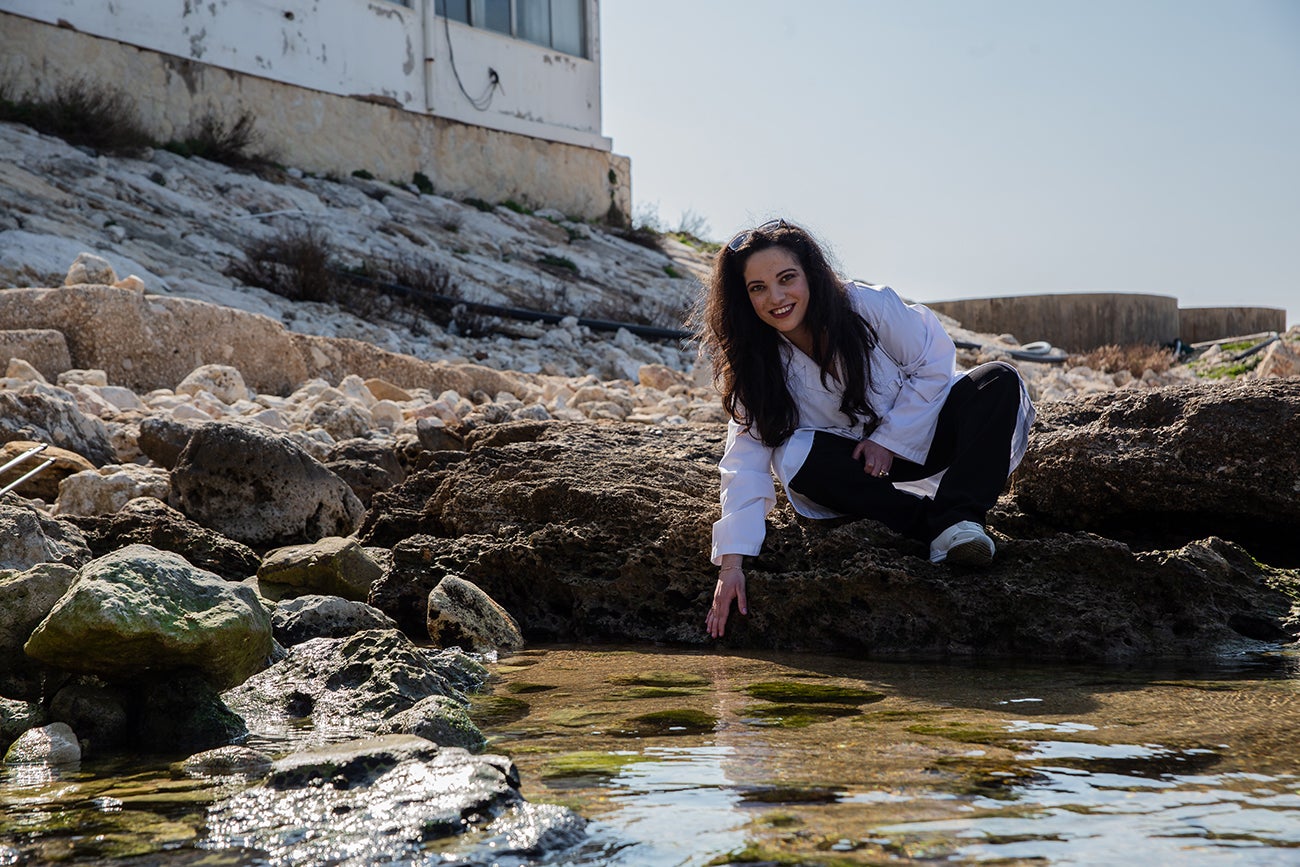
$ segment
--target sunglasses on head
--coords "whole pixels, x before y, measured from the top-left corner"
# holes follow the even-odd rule
[[[729,250],[733,252],[737,251],[756,233],[768,232],[780,228],[787,227],[788,224],[782,219],[772,219],[755,228],[743,230],[735,235],[726,245]]]

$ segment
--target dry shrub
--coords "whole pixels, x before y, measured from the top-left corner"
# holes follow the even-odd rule
[[[196,123],[184,140],[167,142],[165,148],[186,157],[199,157],[237,168],[244,167],[265,160],[252,149],[261,141],[261,135],[257,130],[254,116],[246,111],[238,115],[232,123],[228,124],[213,111],[209,110]]]
[[[42,133],[58,137],[74,145],[89,147],[97,151],[117,155],[136,156],[154,143],[140,118],[137,106],[127,92],[119,88],[81,78],[57,85],[52,98],[42,100],[26,95],[19,98],[12,97],[12,86],[6,86],[0,96],[0,119],[25,124]]]
[[[1114,373],[1127,369],[1134,377],[1139,377],[1148,369],[1158,374],[1167,371],[1175,364],[1177,357],[1173,349],[1152,344],[1135,344],[1122,346],[1112,344],[1094,348],[1088,352],[1072,356],[1071,363],[1075,365],[1084,365],[1094,370],[1105,373]]]
[[[283,230],[275,239],[253,241],[245,249],[246,262],[232,264],[226,274],[247,284],[260,287],[286,298],[297,301],[335,302],[344,295],[334,269],[333,255],[326,238],[313,226]]]

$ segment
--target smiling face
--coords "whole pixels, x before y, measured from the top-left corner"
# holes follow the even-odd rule
[[[795,254],[783,246],[770,246],[752,253],[745,262],[743,274],[748,297],[759,319],[781,333],[796,346],[808,353],[811,349],[811,337],[805,322],[810,294],[805,272]]]

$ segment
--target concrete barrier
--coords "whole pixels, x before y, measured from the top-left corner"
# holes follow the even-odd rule
[[[1181,339],[1188,344],[1271,331],[1281,333],[1286,330],[1286,310],[1282,308],[1252,307],[1205,307],[1201,308],[1183,308],[1179,310]]]
[[[1180,337],[1180,317],[1176,298],[1167,296],[1121,293],[1080,293],[1073,294],[1036,295],[926,302],[927,307],[958,320],[968,330],[997,334],[1009,333],[1023,343],[1044,340],[1068,352],[1083,352],[1101,345],[1166,344]]]

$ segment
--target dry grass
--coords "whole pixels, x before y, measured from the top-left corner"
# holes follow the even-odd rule
[[[334,256],[325,236],[314,227],[283,231],[274,239],[253,241],[245,249],[245,262],[233,264],[227,271],[228,275],[247,284],[260,287],[283,297],[297,301],[336,302],[344,295],[340,281],[334,273]]]
[[[168,142],[164,147],[171,151],[186,157],[199,157],[233,167],[240,168],[265,161],[265,157],[252,150],[261,140],[254,116],[246,111],[241,113],[229,124],[213,111],[207,111],[195,124],[184,140]]]
[[[82,78],[57,85],[53,96],[48,99],[36,99],[29,94],[19,97],[13,94],[11,87],[0,88],[0,120],[22,123],[42,133],[60,138],[72,144],[115,155],[136,156],[152,145],[153,141],[141,120],[136,104],[126,92],[119,88]]]
[[[1070,363],[1074,365],[1084,365],[1096,371],[1107,373],[1115,373],[1125,369],[1138,378],[1148,369],[1158,374],[1167,371],[1176,363],[1177,357],[1174,350],[1156,345],[1143,345],[1139,344],[1122,346],[1112,344],[1095,348],[1085,353],[1071,356]]]

